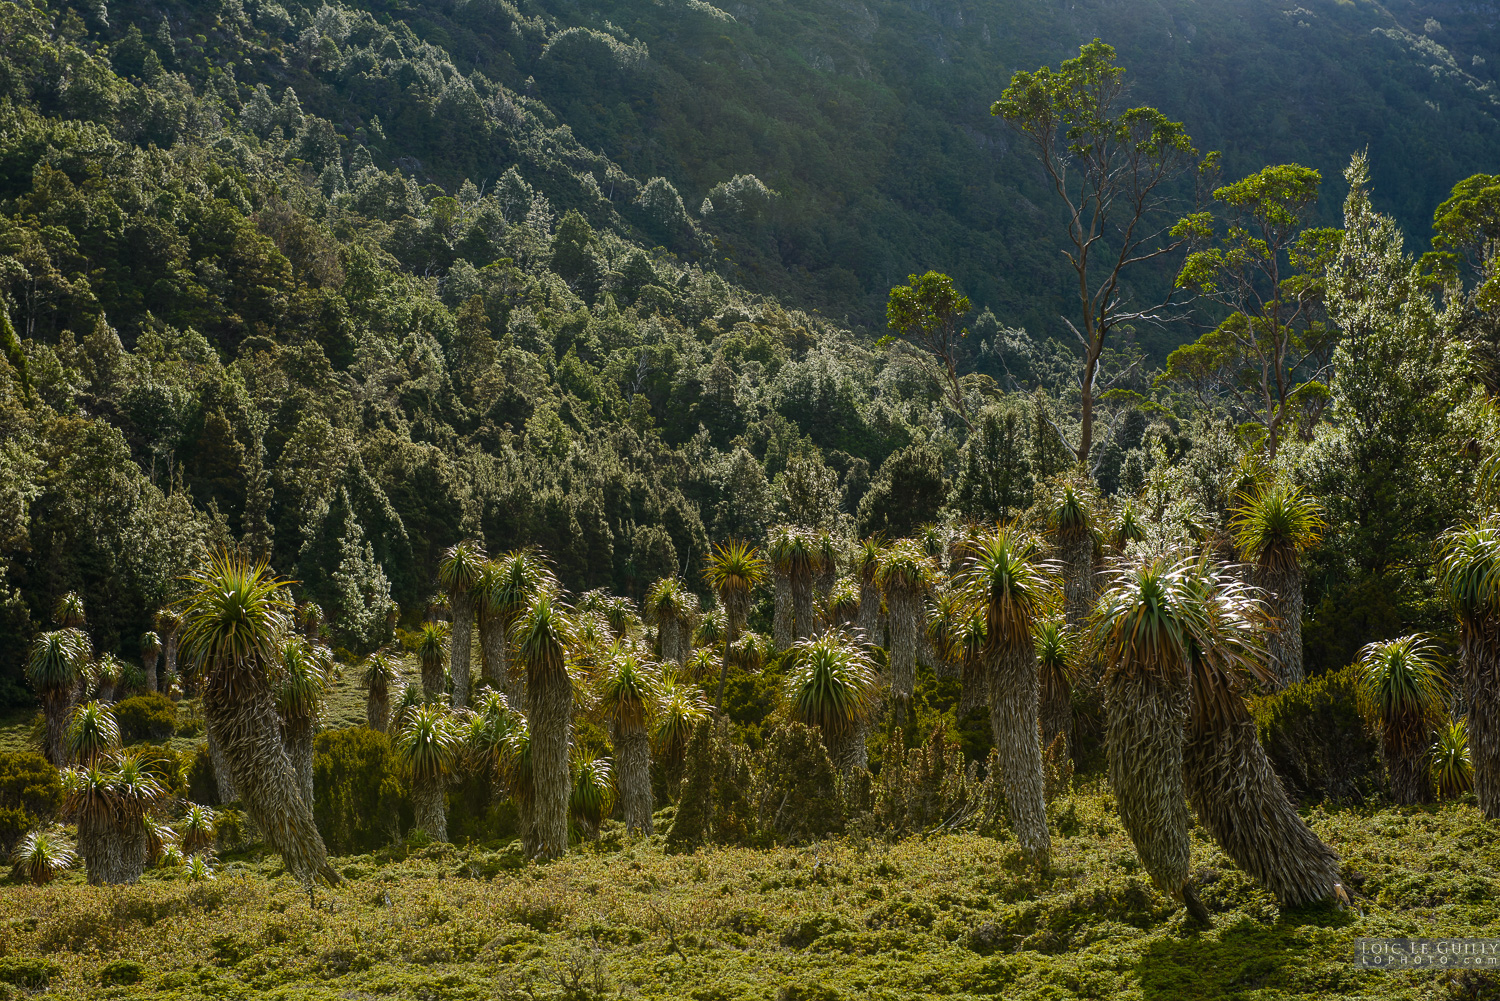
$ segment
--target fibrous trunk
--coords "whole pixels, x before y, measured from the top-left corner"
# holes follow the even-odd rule
[[[864,719],[860,718],[844,728],[832,731],[823,731],[822,736],[831,761],[837,771],[843,774],[868,768],[868,755],[866,743],[868,725]]]
[[[878,588],[873,582],[860,582],[860,602],[856,622],[857,629],[863,634],[864,641],[875,646],[883,645],[880,626],[882,597]]]
[[[989,693],[989,678],[982,658],[967,656],[960,661],[961,692],[958,713],[960,720],[974,710],[988,705]]]
[[[205,727],[206,739],[220,805],[232,802],[238,798],[237,790],[230,764],[222,743],[216,735],[216,725],[213,718],[206,714]]]
[[[383,733],[387,731],[389,724],[390,709],[388,688],[385,684],[371,685],[367,699],[367,724],[371,730]]]
[[[989,681],[989,702],[991,726],[1001,772],[1001,782],[1011,824],[1025,853],[1033,864],[1046,865],[1050,855],[1050,836],[1047,825],[1041,749],[1037,730],[1038,696],[1038,673],[1035,651],[1029,642],[1006,645],[993,653]]]
[[[1475,793],[1480,808],[1489,820],[1500,819],[1500,622],[1487,618],[1477,623],[1465,623],[1463,638],[1464,655],[1462,659],[1463,691],[1468,708],[1467,727]]]
[[[163,680],[167,687],[177,678],[178,636],[176,632],[169,632],[162,639],[163,649],[162,647],[163,664],[165,676]]]
[[[888,613],[890,683],[894,693],[903,700],[909,700],[913,693],[915,664],[918,640],[921,629],[923,604],[920,592],[913,588],[893,586],[886,594]]]
[[[774,574],[774,596],[773,641],[777,650],[785,650],[791,647],[793,640],[793,599],[790,575],[777,570]]]
[[[335,885],[342,880],[328,864],[325,845],[315,825],[309,804],[303,800],[292,764],[283,745],[274,701],[268,691],[239,691],[229,700],[211,684],[205,693],[204,708],[211,735],[215,736],[224,752],[235,787],[247,814],[263,835],[268,845],[282,855],[288,872],[305,885],[320,875]]]
[[[799,640],[813,635],[816,629],[814,582],[810,568],[802,567],[792,573],[790,581],[791,587],[795,638]]]
[[[1041,741],[1043,746],[1050,747],[1057,736],[1062,735],[1064,739],[1064,747],[1068,756],[1072,757],[1073,739],[1073,715],[1071,697],[1071,686],[1066,675],[1056,666],[1041,671],[1040,680],[1040,707]]]
[[[421,665],[421,678],[425,699],[430,702],[438,698],[442,691],[443,685],[443,672],[440,664],[427,662]]]
[[[160,655],[160,650],[144,655],[143,662],[145,674],[145,686],[147,692],[155,692],[159,691],[158,684],[157,668]]]
[[[454,594],[451,602],[453,614],[450,655],[450,668],[452,679],[451,705],[455,708],[468,706],[470,689],[470,659],[474,613],[474,601],[466,594]]]
[[[648,735],[639,721],[616,724],[613,736],[616,769],[620,798],[621,813],[628,832],[647,835],[652,834],[652,793],[650,771],[650,752]]]
[[[503,693],[510,702],[512,695],[509,674],[508,648],[504,621],[497,616],[482,616],[479,621],[480,642],[482,659],[482,678],[493,690]]]
[[[144,824],[139,819],[126,817],[118,820],[107,818],[80,818],[78,845],[80,854],[84,856],[88,881],[92,885],[126,885],[138,883],[147,861],[147,843]]]
[[[298,789],[309,810],[313,808],[313,749],[315,718],[299,716],[283,722],[283,739],[288,757],[292,765]]]
[[[1195,812],[1224,851],[1240,867],[1276,895],[1282,906],[1297,906],[1331,898],[1339,878],[1339,856],[1305,824],[1287,794],[1257,736],[1255,724],[1240,698],[1233,699],[1235,718],[1219,729],[1196,728],[1185,744],[1184,758],[1187,792]]]
[[[1282,687],[1304,680],[1302,632],[1303,598],[1300,566],[1292,559],[1283,566],[1263,564],[1257,566],[1253,575],[1255,585],[1265,592],[1275,623],[1266,638],[1267,651],[1277,686]]]
[[[435,842],[448,843],[444,783],[439,780],[428,780],[412,782],[413,817],[415,826],[426,832]]]
[[[1106,695],[1108,771],[1122,821],[1147,872],[1160,889],[1181,903],[1185,898],[1190,862],[1189,819],[1185,798],[1183,765],[1184,729],[1189,711],[1189,692],[1185,676],[1137,678],[1121,672],[1108,679]]]
[[[1085,628],[1095,600],[1094,543],[1092,534],[1087,529],[1075,529],[1062,537],[1059,541],[1060,556],[1064,564],[1064,611],[1066,624],[1069,630],[1079,632]]]
[[[528,682],[528,710],[535,795],[533,822],[535,827],[539,854],[547,858],[560,857],[568,848],[568,807],[571,784],[568,757],[572,704],[571,684],[565,671],[557,670],[533,675]]]
[[[1387,771],[1393,801],[1400,805],[1417,805],[1431,802],[1433,798],[1429,756],[1430,734],[1424,719],[1414,714],[1386,722],[1383,726],[1382,741],[1382,759]]]
[[[74,701],[71,688],[56,688],[43,691],[44,711],[46,729],[45,748],[47,758],[56,767],[60,769],[67,765],[66,754],[66,736],[68,720]]]

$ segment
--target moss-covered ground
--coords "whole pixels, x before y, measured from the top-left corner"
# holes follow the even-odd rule
[[[1365,970],[1348,962],[1358,936],[1500,936],[1500,825],[1483,820],[1471,803],[1420,809],[1312,810],[1308,820],[1344,855],[1356,906],[1282,911],[1195,829],[1193,861],[1215,924],[1199,931],[1150,887],[1106,794],[1089,787],[1053,803],[1054,863],[1043,875],[1027,871],[1012,840],[953,833],[893,843],[852,839],[781,849],[712,848],[689,856],[665,856],[660,839],[628,840],[610,826],[600,840],[550,865],[523,865],[512,851],[446,846],[409,847],[337,860],[345,883],[309,898],[268,855],[227,858],[214,882],[189,884],[179,870],[153,870],[135,887],[91,888],[76,871],[46,888],[9,884],[0,891],[0,980],[39,998],[247,998],[328,999],[689,998],[698,1001],[1005,997],[1035,999],[1495,998],[1500,995],[1500,974]]]

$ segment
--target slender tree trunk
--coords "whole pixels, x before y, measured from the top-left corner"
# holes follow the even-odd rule
[[[443,673],[441,664],[422,664],[421,669],[421,678],[425,700],[429,702],[435,701],[442,695],[443,687]]]
[[[861,581],[860,586],[860,602],[855,626],[863,635],[864,641],[874,646],[884,646],[881,634],[881,609],[882,597],[878,588],[874,583]]]
[[[298,788],[310,812],[313,808],[313,746],[316,721],[310,718],[297,718],[283,723],[283,739],[287,754],[293,768]]]
[[[169,632],[162,637],[163,651],[164,683],[163,687],[169,687],[178,678],[178,657],[179,637],[177,632]]]
[[[1064,612],[1067,629],[1079,634],[1085,629],[1095,601],[1094,544],[1092,533],[1084,529],[1074,529],[1060,538],[1058,543],[1059,553],[1064,565]]]
[[[1279,688],[1304,680],[1302,632],[1303,602],[1302,573],[1299,565],[1294,562],[1287,569],[1279,570],[1263,565],[1257,566],[1252,574],[1255,585],[1265,591],[1273,614],[1276,620],[1275,627],[1267,636],[1267,652]]]
[[[793,571],[790,581],[792,596],[794,634],[797,641],[813,635],[816,631],[815,598],[812,572],[806,567]]]
[[[1040,679],[1040,708],[1041,742],[1044,747],[1050,747],[1057,735],[1064,735],[1066,755],[1071,759],[1073,752],[1074,732],[1070,682],[1060,670],[1053,669],[1042,672]]]
[[[157,669],[160,656],[160,650],[156,651],[143,656],[143,665],[145,673],[145,687],[147,692],[159,692]]]
[[[1297,906],[1331,898],[1339,878],[1339,856],[1303,822],[1258,740],[1255,724],[1240,698],[1233,699],[1235,718],[1216,732],[1195,726],[1184,747],[1185,783],[1193,809],[1221,847],[1237,865],[1275,894],[1282,906]]]
[[[1489,820],[1500,819],[1500,621],[1487,617],[1478,623],[1464,623],[1462,669],[1464,698],[1467,704],[1467,721],[1470,753],[1474,776],[1474,788],[1480,809]]]
[[[568,756],[573,698],[571,683],[565,671],[555,671],[531,677],[528,684],[528,710],[535,795],[534,821],[540,854],[547,858],[558,858],[566,852],[568,845],[568,808],[571,786]]]
[[[1190,841],[1183,766],[1185,729],[1189,714],[1189,690],[1186,676],[1140,679],[1118,672],[1108,680],[1106,694],[1108,773],[1122,821],[1148,874],[1162,891],[1192,909],[1196,901],[1189,885]],[[1207,915],[1194,913],[1202,921]]]
[[[911,699],[914,688],[914,674],[917,646],[921,631],[923,606],[921,593],[912,588],[892,588],[886,596],[889,613],[889,664],[891,689],[903,703]]]
[[[382,733],[387,732],[389,725],[390,710],[388,685],[384,684],[371,686],[367,698],[367,724],[370,729]]]
[[[638,721],[631,724],[614,726],[613,738],[622,817],[629,833],[649,835],[653,833],[649,738],[644,728]]]
[[[1035,866],[1046,866],[1050,857],[1050,835],[1047,825],[1042,757],[1037,728],[1038,698],[1038,670],[1034,648],[1029,643],[1004,647],[993,653],[989,684],[989,700],[991,727],[1001,772],[1001,784],[1010,822],[1027,857]]]
[[[1395,720],[1384,725],[1382,737],[1382,760],[1387,772],[1393,800],[1400,805],[1418,805],[1432,802],[1434,798],[1430,770],[1431,761],[1430,754],[1431,735],[1423,720],[1417,716]]]
[[[474,602],[467,593],[454,594],[451,600],[453,615],[450,655],[450,668],[452,679],[451,705],[455,708],[465,708],[469,702],[471,675],[470,666],[474,611]]]
[[[341,882],[340,876],[328,863],[325,845],[314,823],[310,807],[301,794],[294,769],[281,740],[279,718],[269,691],[238,691],[236,701],[229,701],[210,684],[205,692],[204,709],[211,731],[221,742],[235,786],[249,818],[262,833],[269,847],[281,854],[288,871],[306,885],[320,875],[333,885]]]
[[[56,767],[61,769],[67,766],[66,735],[69,717],[74,704],[73,688],[69,687],[46,690],[42,694],[45,725],[45,756]]]
[[[425,780],[420,782],[413,782],[411,791],[414,813],[414,825],[424,831],[436,842],[447,843],[449,839],[446,820],[445,785],[442,781]]]
[[[773,641],[776,649],[784,651],[793,645],[793,604],[792,585],[789,575],[776,570],[773,574],[774,602],[773,631]]]
[[[214,718],[205,712],[205,733],[210,759],[213,769],[219,804],[227,804],[239,798],[231,767],[222,745],[215,732],[216,726]]]

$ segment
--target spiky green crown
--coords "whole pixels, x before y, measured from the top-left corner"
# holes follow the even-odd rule
[[[312,720],[318,716],[323,707],[329,682],[328,670],[330,665],[323,651],[310,645],[299,636],[286,638],[280,649],[280,684],[277,695],[278,710],[284,720]]]
[[[139,645],[142,653],[149,656],[160,652],[162,645],[160,637],[155,631],[147,631],[140,636]]]
[[[154,619],[158,630],[168,635],[175,633],[180,629],[183,623],[183,618],[180,610],[170,606],[159,609],[155,614]]]
[[[940,575],[937,565],[916,540],[902,539],[885,548],[882,552],[876,571],[876,582],[888,596],[894,591],[925,592],[939,583]]]
[[[1048,511],[1048,530],[1060,539],[1074,538],[1081,534],[1092,531],[1092,518],[1088,508],[1072,484],[1067,484],[1055,498],[1051,507]]]
[[[119,753],[114,777],[114,803],[116,811],[121,815],[139,822],[150,811],[167,798],[168,790],[153,772],[142,753],[134,749]]]
[[[746,631],[731,647],[731,658],[733,663],[745,670],[753,672],[760,670],[764,664],[770,644],[764,635]]]
[[[959,585],[968,602],[982,613],[986,621],[986,636],[992,644],[1022,645],[1030,642],[1034,623],[1048,612],[1057,601],[1060,569],[1055,562],[1042,557],[1040,543],[1028,534],[1012,528],[1003,527],[980,535],[970,544]]]
[[[1452,797],[1473,790],[1473,769],[1466,719],[1461,718],[1456,720],[1449,720],[1438,728],[1436,738],[1430,750],[1432,779],[1440,794],[1446,797]]]
[[[598,689],[600,711],[607,721],[622,726],[641,726],[655,705],[661,686],[661,676],[659,670],[639,657],[633,649],[618,643],[609,653],[602,666]]]
[[[779,525],[770,530],[768,546],[768,556],[773,567],[778,574],[800,574],[817,572],[823,567],[824,555],[817,536],[812,530],[797,526]]]
[[[732,539],[714,547],[707,559],[704,574],[705,581],[727,604],[731,595],[747,595],[764,581],[768,570],[767,561],[754,546],[742,540]]]
[[[290,582],[275,576],[263,561],[253,563],[241,555],[222,550],[185,578],[195,589],[183,606],[184,622],[181,644],[184,657],[191,670],[205,678],[209,692],[231,701],[268,684],[278,664],[276,648],[289,624],[295,607],[290,595]]]
[[[849,619],[857,614],[860,606],[860,593],[858,584],[851,577],[838,580],[828,594],[827,603],[828,614],[831,619]]]
[[[819,727],[826,734],[839,734],[853,726],[870,712],[877,686],[876,669],[867,652],[845,635],[832,629],[818,636],[800,641],[794,646],[784,691],[792,716],[807,725]]]
[[[75,629],[62,629],[40,634],[33,643],[28,656],[27,670],[28,680],[42,695],[69,690],[82,675],[91,653],[91,645],[83,631]]]
[[[397,736],[397,751],[398,759],[411,776],[413,782],[441,783],[452,773],[462,746],[461,739],[453,718],[441,706],[424,704],[413,707],[409,712]]]
[[[536,596],[516,621],[511,631],[511,640],[518,662],[525,667],[533,679],[566,675],[568,651],[573,644],[573,624],[565,607],[550,593],[544,592]]]
[[[572,760],[574,779],[570,800],[570,812],[576,818],[597,826],[613,808],[616,798],[616,792],[611,759],[594,755],[579,755]]]
[[[69,592],[60,596],[54,604],[53,613],[54,621],[63,629],[82,627],[86,621],[86,616],[83,598],[75,592]]]
[[[1132,505],[1127,504],[1121,512],[1110,533],[1111,541],[1115,549],[1120,552],[1124,552],[1129,542],[1142,540],[1146,537],[1145,529],[1136,518]]]
[[[1414,634],[1403,637],[1371,643],[1362,649],[1359,657],[1361,698],[1364,710],[1386,725],[1405,719],[1415,719],[1430,727],[1435,727],[1444,716],[1447,694],[1447,687],[1436,646],[1426,634]]]
[[[854,569],[859,580],[866,585],[875,583],[881,556],[884,550],[883,537],[876,535],[860,540],[854,559]]]
[[[534,598],[543,592],[554,593],[559,589],[554,572],[540,552],[534,546],[508,551],[482,567],[479,596],[485,610],[509,626]]]
[[[651,745],[657,753],[669,756],[678,754],[687,743],[697,725],[708,717],[709,707],[704,695],[697,685],[678,676],[670,670],[663,674],[658,695],[656,710],[651,719]]]
[[[399,679],[399,670],[394,659],[381,652],[377,652],[368,658],[360,677],[361,685],[368,690],[384,693],[388,690],[390,684]]]
[[[444,553],[440,561],[438,571],[439,582],[451,597],[459,597],[469,595],[482,575],[485,558],[482,546],[476,540],[464,540],[449,547]]]
[[[1279,480],[1263,486],[1252,494],[1240,493],[1237,497],[1238,505],[1229,523],[1235,542],[1245,560],[1279,570],[1294,567],[1301,555],[1318,544],[1325,526],[1318,503],[1299,487]]]
[[[11,854],[12,872],[16,878],[37,885],[44,885],[76,863],[76,852],[72,845],[59,834],[37,831],[28,834],[17,846]]]
[[[649,620],[659,625],[664,622],[686,620],[696,612],[699,600],[687,587],[684,581],[676,577],[665,577],[656,581],[649,590],[643,604],[643,610]]]
[[[1039,667],[1044,670],[1070,677],[1077,662],[1075,637],[1066,627],[1064,622],[1054,617],[1038,622],[1035,632],[1035,644]]]
[[[95,675],[103,684],[116,685],[124,677],[127,667],[118,657],[111,653],[106,653],[98,659],[95,669]]]
[[[1500,610],[1500,525],[1487,523],[1464,525],[1450,530],[1440,538],[1438,546],[1439,560],[1438,564],[1439,584],[1466,629],[1471,628],[1477,620],[1491,616]]]
[[[442,667],[447,657],[447,643],[448,631],[443,624],[436,622],[426,622],[422,626],[417,638],[414,651],[421,666],[428,671]]]
[[[1106,675],[1127,674],[1143,678],[1178,678],[1188,669],[1189,635],[1180,593],[1182,575],[1191,572],[1190,560],[1174,564],[1160,557],[1119,568],[1094,610],[1090,640],[1106,666]]]
[[[497,772],[507,789],[519,805],[528,806],[534,801],[535,795],[534,773],[531,750],[531,736],[528,722],[523,715],[515,714],[496,759]]]
[[[120,746],[121,738],[120,729],[112,711],[97,700],[75,707],[70,719],[66,735],[66,745],[70,759],[85,765],[91,765],[101,761]]]

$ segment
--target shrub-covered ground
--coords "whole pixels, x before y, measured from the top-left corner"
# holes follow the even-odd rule
[[[346,882],[310,897],[281,872],[277,857],[231,856],[212,882],[188,883],[178,870],[152,870],[138,887],[93,888],[76,872],[45,888],[8,884],[0,894],[0,979],[41,998],[595,998],[790,999],[972,997],[1059,999],[1492,998],[1500,995],[1500,975],[1370,971],[1348,964],[1353,940],[1363,936],[1500,936],[1500,825],[1485,822],[1470,803],[1422,809],[1368,808],[1310,812],[1309,821],[1343,854],[1357,906],[1283,912],[1195,829],[1194,862],[1215,925],[1199,931],[1150,887],[1106,793],[1091,787],[1053,803],[1054,866],[1041,877],[1027,871],[1012,840],[947,833],[893,843],[852,838],[781,850],[706,849],[689,856],[664,855],[660,838],[631,841],[609,826],[600,841],[551,865],[523,865],[512,851],[415,845],[337,860]]]

